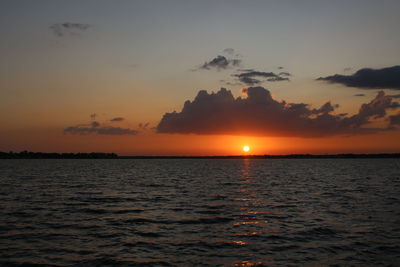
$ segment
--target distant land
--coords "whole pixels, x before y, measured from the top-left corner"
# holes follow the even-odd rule
[[[237,155],[215,156],[120,156],[115,153],[101,153],[97,152],[87,153],[51,153],[35,152],[23,151],[21,152],[0,152],[0,159],[188,159],[192,158],[195,159],[239,159],[243,158],[260,159],[299,159],[340,158],[400,158],[400,153],[390,153],[368,154],[323,154],[319,155],[309,154],[299,154],[277,155]]]

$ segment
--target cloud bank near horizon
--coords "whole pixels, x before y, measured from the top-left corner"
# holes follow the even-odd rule
[[[250,87],[244,90],[248,98],[234,98],[231,92],[223,88],[216,93],[209,94],[206,90],[200,90],[193,101],[186,101],[181,112],[165,113],[156,128],[157,133],[170,133],[189,134],[220,135],[278,136],[293,137],[319,137],[339,135],[351,135],[380,132],[398,128],[398,117],[387,117],[387,110],[400,108],[400,103],[393,101],[394,97],[380,91],[373,100],[368,103],[362,104],[357,114],[350,116],[346,114],[338,114],[334,112],[338,106],[327,102],[319,108],[313,108],[309,105],[304,103],[288,103],[284,101],[279,102],[273,99],[270,92],[262,87]],[[384,128],[375,128],[370,125],[376,119],[390,121],[388,126]]]
[[[128,128],[117,127],[104,124],[103,124],[95,120],[90,123],[86,124],[71,126],[64,128],[64,134],[87,135],[87,134],[110,135],[137,135],[139,132],[135,130]],[[120,116],[116,118],[115,118],[110,121],[122,121]],[[114,120],[117,119],[119,120]]]

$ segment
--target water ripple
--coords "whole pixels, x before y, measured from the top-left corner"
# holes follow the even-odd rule
[[[227,160],[188,159],[148,160],[0,160],[0,266],[398,266],[400,262],[400,208],[399,204],[400,180],[400,163],[398,159],[353,159],[289,160],[233,159]]]

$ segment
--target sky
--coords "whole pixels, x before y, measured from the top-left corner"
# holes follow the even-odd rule
[[[113,152],[123,155],[241,155],[244,144],[250,146],[250,154],[335,153],[379,153],[400,151],[400,37],[398,33],[400,1],[340,1],[198,1],[184,0],[134,1],[0,0],[0,151],[85,152]]]

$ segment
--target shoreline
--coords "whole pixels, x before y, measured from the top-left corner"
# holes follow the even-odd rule
[[[31,152],[22,151],[24,152],[12,153],[0,152],[0,159],[338,159],[361,158],[400,158],[400,153],[385,153],[363,154],[354,154],[350,153],[344,154],[298,154],[276,155],[234,155],[212,156],[146,156],[141,155],[131,156],[120,156],[114,153],[53,153]]]

